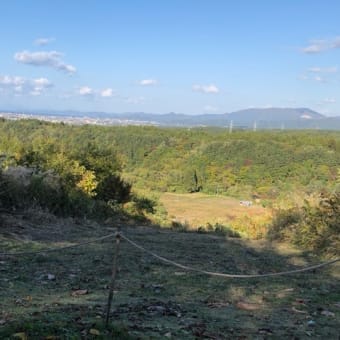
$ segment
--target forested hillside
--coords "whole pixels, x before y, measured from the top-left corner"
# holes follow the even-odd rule
[[[200,191],[212,194],[216,193],[229,195],[246,196],[253,195],[265,198],[276,198],[282,191],[303,189],[311,191],[332,186],[336,183],[340,161],[340,133],[300,132],[249,132],[241,131],[230,134],[225,130],[221,129],[164,130],[148,128],[115,129],[116,139],[121,154],[125,156],[125,170],[135,185],[165,191],[193,192]]]
[[[300,131],[236,131],[232,133],[224,129],[164,129],[152,127],[122,127],[78,126],[48,123],[35,120],[8,121],[0,120],[0,133],[1,174],[0,181],[0,208],[11,209],[24,209],[30,206],[40,207],[58,215],[103,218],[120,213],[141,217],[154,212],[157,205],[166,216],[166,212],[157,202],[157,195],[163,192],[215,194],[253,200],[258,204],[273,209],[274,221],[270,228],[268,217],[254,221],[243,215],[229,227],[250,237],[262,237],[268,232],[272,238],[289,239],[294,243],[313,249],[335,249],[339,238],[327,236],[337,235],[340,176],[340,133],[334,132]],[[160,216],[159,224],[172,222]],[[220,230],[221,226],[217,224],[215,229]],[[198,223],[195,228],[202,229]]]
[[[34,120],[12,122],[2,120],[0,124],[0,146],[3,167],[23,165],[46,171],[52,169],[64,178],[66,185],[75,186],[89,196],[102,195],[103,185],[109,175],[123,176],[132,186],[153,190],[173,192],[195,192],[200,191],[211,194],[222,194],[243,197],[277,198],[281,193],[296,190],[311,191],[334,188],[339,178],[340,158],[340,133],[332,132],[302,131],[304,132],[262,131],[257,132],[237,131],[230,134],[226,129],[163,129],[151,127],[120,127],[72,126],[39,122]]]

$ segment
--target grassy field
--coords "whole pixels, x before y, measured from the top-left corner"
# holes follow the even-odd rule
[[[222,339],[338,339],[340,326],[340,267],[336,264],[318,271],[283,277],[260,279],[226,279],[187,272],[163,263],[133,247],[125,241],[122,242],[119,257],[119,271],[115,290],[109,330],[105,329],[103,315],[105,311],[114,249],[112,238],[101,242],[63,251],[36,255],[12,256],[0,256],[0,339],[7,339]],[[321,261],[316,257],[284,245],[269,244],[263,241],[248,241],[223,237],[215,234],[200,234],[192,232],[178,232],[142,226],[121,226],[124,234],[153,252],[186,265],[205,270],[234,273],[262,273],[293,269]],[[89,240],[114,231],[114,225],[101,225],[84,221],[58,220],[51,217],[37,218],[2,216],[0,231],[0,251],[10,251],[35,250],[47,247],[58,247]]]
[[[199,193],[191,194],[181,194],[165,193],[160,196],[160,200],[168,213],[168,219],[179,222],[188,226],[189,229],[196,229],[200,226],[205,226],[209,224],[213,225],[218,224],[229,226],[243,234],[252,236],[253,231],[247,229],[252,223],[255,229],[258,228],[261,232],[263,227],[270,222],[272,216],[270,210],[258,204],[254,204],[248,207],[240,205],[240,201],[234,198],[222,196],[212,196]]]

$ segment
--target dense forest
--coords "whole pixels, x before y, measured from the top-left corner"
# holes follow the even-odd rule
[[[204,193],[232,196],[242,199],[255,199],[267,206],[282,208],[278,202],[285,202],[285,209],[298,208],[294,196],[298,195],[301,208],[305,203],[304,198],[313,195],[322,195],[333,202],[340,189],[340,133],[320,131],[249,131],[241,130],[230,133],[227,129],[209,128],[182,129],[178,128],[134,127],[107,127],[90,125],[76,126],[43,122],[36,120],[9,121],[2,119],[0,123],[0,155],[1,167],[0,190],[0,203],[3,208],[23,208],[28,204],[35,204],[57,214],[67,215],[106,216],[115,211],[125,203],[132,202],[134,212],[140,214],[145,211],[152,212],[155,202],[136,193],[146,189],[150,192]],[[299,220],[300,216],[292,220],[290,224]],[[280,224],[282,228],[282,210]]]

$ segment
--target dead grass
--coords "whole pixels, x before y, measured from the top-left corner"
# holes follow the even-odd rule
[[[188,194],[181,194],[165,193],[160,196],[160,201],[168,212],[168,216],[171,220],[187,224],[189,228],[196,229],[200,226],[204,226],[208,224],[219,224],[231,226],[242,233],[247,234],[247,225],[251,221],[257,225],[265,224],[270,221],[272,216],[270,210],[254,203],[251,207],[240,206],[239,200],[233,198],[222,196],[213,196],[200,193]]]
[[[308,338],[338,339],[340,324],[340,288],[338,282],[339,266],[334,266],[318,271],[293,276],[252,280],[223,279],[186,272],[162,263],[123,242],[121,247],[117,285],[115,290],[110,329],[106,330],[103,323],[113,254],[113,240],[107,240],[100,243],[60,252],[30,256],[0,258],[0,339],[7,339],[18,333],[23,333],[30,339],[153,339],[167,338],[178,339],[300,339]],[[183,233],[146,227],[126,227],[122,230],[127,236],[148,249],[178,262],[205,270],[235,273],[259,273],[285,270],[320,261],[320,259],[287,246],[279,246],[261,241],[236,240],[209,234]],[[80,224],[75,221],[53,221],[40,225],[21,220],[21,227],[8,233],[1,227],[0,251],[59,246],[71,242],[80,242],[112,232],[113,226],[102,226],[89,222]],[[74,294],[81,289],[85,294]],[[54,275],[53,279],[48,279],[48,274]],[[14,237],[19,230],[21,237]]]

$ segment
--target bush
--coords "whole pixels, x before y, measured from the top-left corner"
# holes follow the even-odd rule
[[[188,222],[186,221],[183,223],[179,221],[172,221],[171,224],[171,229],[176,230],[174,231],[184,232],[188,232],[190,230],[190,226]]]
[[[119,203],[125,203],[131,200],[131,190],[132,184],[128,183],[121,179],[120,175],[109,175],[100,181],[98,185],[96,190],[97,194],[96,198],[103,201],[107,202],[111,200],[115,201]]]
[[[214,227],[214,231],[215,233],[223,235],[228,237],[235,238],[239,238],[241,237],[239,233],[236,231],[232,229],[228,226],[223,225],[218,223],[216,223]]]
[[[238,232],[234,230],[230,227],[219,223],[215,223],[214,225],[210,223],[207,223],[206,226],[200,226],[197,230],[197,232],[202,233],[214,233],[228,237],[236,238],[240,238],[241,236]]]
[[[336,192],[331,194],[327,193],[320,195],[319,204],[313,205],[306,201],[303,207],[299,209],[291,209],[284,211],[280,211],[276,216],[270,228],[268,235],[271,240],[287,240],[304,249],[319,253],[331,255],[340,255],[340,193]]]
[[[44,172],[39,172],[35,169],[22,167],[8,169],[4,174],[0,172],[0,207],[10,210],[26,210],[32,208],[39,208],[56,215],[63,216],[81,217],[104,218],[111,216],[116,212],[117,205],[113,206],[107,202],[96,200],[79,188],[70,188],[62,182],[61,178],[50,171]]]
[[[282,240],[289,239],[291,234],[296,227],[296,224],[302,219],[302,214],[300,210],[296,208],[292,208],[287,210],[283,210],[281,209],[277,211],[272,223],[268,231],[267,237],[271,240]]]

